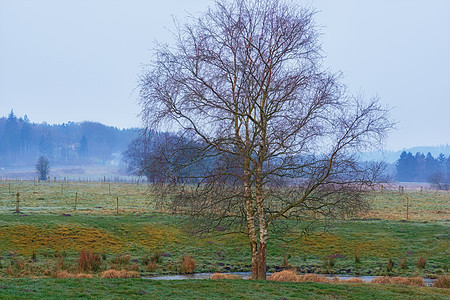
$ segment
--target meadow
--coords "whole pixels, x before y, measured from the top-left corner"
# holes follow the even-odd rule
[[[309,283],[293,288],[294,283],[269,283],[226,280],[219,283],[213,280],[201,281],[150,282],[144,279],[101,279],[101,274],[109,269],[124,270],[140,276],[151,276],[192,272],[250,272],[250,262],[246,236],[238,233],[227,234],[220,228],[211,234],[196,236],[189,229],[189,217],[171,214],[156,206],[146,185],[125,183],[91,182],[62,182],[40,183],[25,181],[2,181],[0,185],[0,297],[24,297],[35,296],[56,297],[55,292],[66,286],[70,286],[72,295],[122,297],[127,294],[138,297],[144,293],[169,293],[190,298],[200,298],[221,289],[229,290],[233,298],[246,297],[241,293],[256,285],[268,298],[275,298],[279,295],[307,297],[309,293],[318,298],[334,294],[337,298],[348,296],[346,289],[356,298],[360,295],[386,297],[398,293],[406,298],[426,295],[432,298],[448,297],[447,289],[401,287],[361,284],[355,284],[348,288],[343,284],[319,284]],[[275,272],[285,269],[295,269],[300,273],[388,276],[418,276],[432,278],[448,274],[450,233],[448,225],[450,196],[448,192],[414,190],[401,192],[397,189],[386,189],[368,194],[371,211],[354,219],[334,223],[327,231],[307,236],[297,236],[294,231],[274,231],[268,246],[268,272]],[[80,252],[96,255],[95,268],[80,270]],[[92,279],[57,279],[64,274],[76,274],[82,271]],[[113,292],[107,287],[118,282],[124,285]],[[15,213],[17,202],[19,192],[19,213]],[[303,224],[291,224],[294,229]],[[192,264],[186,267],[186,257]],[[85,293],[83,289],[94,292]]]

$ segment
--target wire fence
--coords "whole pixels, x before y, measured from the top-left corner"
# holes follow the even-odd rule
[[[154,210],[153,202],[148,192],[148,186],[138,181],[132,183],[100,181],[64,181],[58,181],[44,182],[17,180],[0,181],[0,212],[13,212],[20,211],[21,213],[36,212],[58,213],[79,212],[100,212],[104,213],[133,212]]]
[[[77,213],[119,214],[138,214],[165,211],[152,194],[152,188],[146,183],[137,178],[127,181],[109,181],[110,178],[77,180],[63,177],[44,182],[35,180],[27,180],[4,178],[0,179],[0,214],[9,213],[31,214],[40,213],[70,214]],[[382,185],[368,194],[371,211],[367,217],[400,220],[449,220],[450,191],[436,191],[430,185],[410,184],[393,184]]]

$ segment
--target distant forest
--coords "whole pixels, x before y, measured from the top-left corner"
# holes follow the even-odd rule
[[[138,137],[138,133],[137,129],[120,129],[95,122],[87,122],[77,123],[71,122],[55,125],[50,125],[45,123],[39,124],[31,123],[27,115],[18,118],[12,110],[8,117],[0,117],[0,167],[18,167],[34,165],[40,155],[49,159],[52,165],[72,165],[89,164],[105,162],[113,159],[117,153],[117,155],[126,150],[131,141]]]
[[[436,159],[431,153],[425,154],[418,152],[414,155],[410,152],[403,151],[396,164],[397,177],[397,181],[404,182],[429,182],[438,185],[445,183],[449,184],[450,176],[450,154],[447,158],[442,152]]]

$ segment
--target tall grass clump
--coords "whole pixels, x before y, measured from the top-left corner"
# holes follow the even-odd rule
[[[425,284],[422,277],[393,277],[381,276],[371,280],[371,283],[386,284],[398,284],[410,286],[425,286]]]
[[[96,272],[100,270],[102,263],[102,261],[100,255],[86,251],[82,250],[80,253],[78,261],[78,267],[79,271],[88,272]]]
[[[417,261],[417,265],[418,267],[423,269],[424,268],[425,268],[426,263],[427,259],[421,256],[420,256]]]
[[[295,270],[284,270],[282,271],[273,273],[273,274],[269,276],[268,280],[274,281],[289,282],[296,282],[297,280],[297,274]]]
[[[400,267],[401,269],[405,269],[407,265],[407,261],[406,257],[404,257],[401,262],[400,265]]]
[[[336,282],[340,281],[336,278],[330,279],[322,275],[314,274],[306,274],[297,277],[297,281],[302,282],[308,282],[323,283]]]
[[[439,276],[433,285],[433,287],[442,288],[450,288],[450,278],[445,275],[441,275],[443,276]]]
[[[387,272],[391,272],[393,268],[394,264],[395,263],[391,260],[393,259],[389,259],[389,260],[386,266]]]
[[[114,269],[110,269],[103,272],[102,271],[101,278],[139,278],[140,276],[139,272],[135,271],[128,271],[124,269],[123,269],[120,271]]]
[[[186,274],[192,274],[194,271],[196,267],[196,263],[194,259],[190,256],[188,255],[186,255],[182,257],[181,262],[181,268],[180,272]]]
[[[214,280],[229,279],[242,279],[242,277],[238,275],[232,274],[215,273],[210,276],[210,279]]]

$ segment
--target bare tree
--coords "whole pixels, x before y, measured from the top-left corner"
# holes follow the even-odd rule
[[[238,0],[220,1],[213,8],[186,24],[177,26],[175,46],[157,45],[156,59],[141,79],[142,118],[147,129],[171,130],[196,142],[199,146],[189,163],[214,156],[214,166],[203,177],[197,186],[178,188],[175,200],[179,209],[185,206],[203,216],[214,216],[219,224],[227,219],[244,221],[251,249],[253,279],[265,279],[268,230],[275,220],[282,218],[313,216],[312,211],[328,218],[346,215],[366,206],[361,197],[362,190],[375,182],[379,166],[357,163],[357,152],[379,145],[392,124],[387,117],[387,111],[379,105],[376,98],[365,102],[359,97],[346,96],[344,85],[339,83],[338,76],[321,67],[322,53],[317,39],[318,33],[313,21],[314,11],[280,0]]]
[[[50,171],[50,165],[48,159],[42,156],[39,158],[35,167],[36,167],[36,171],[40,180],[45,181],[47,180],[47,177]]]

